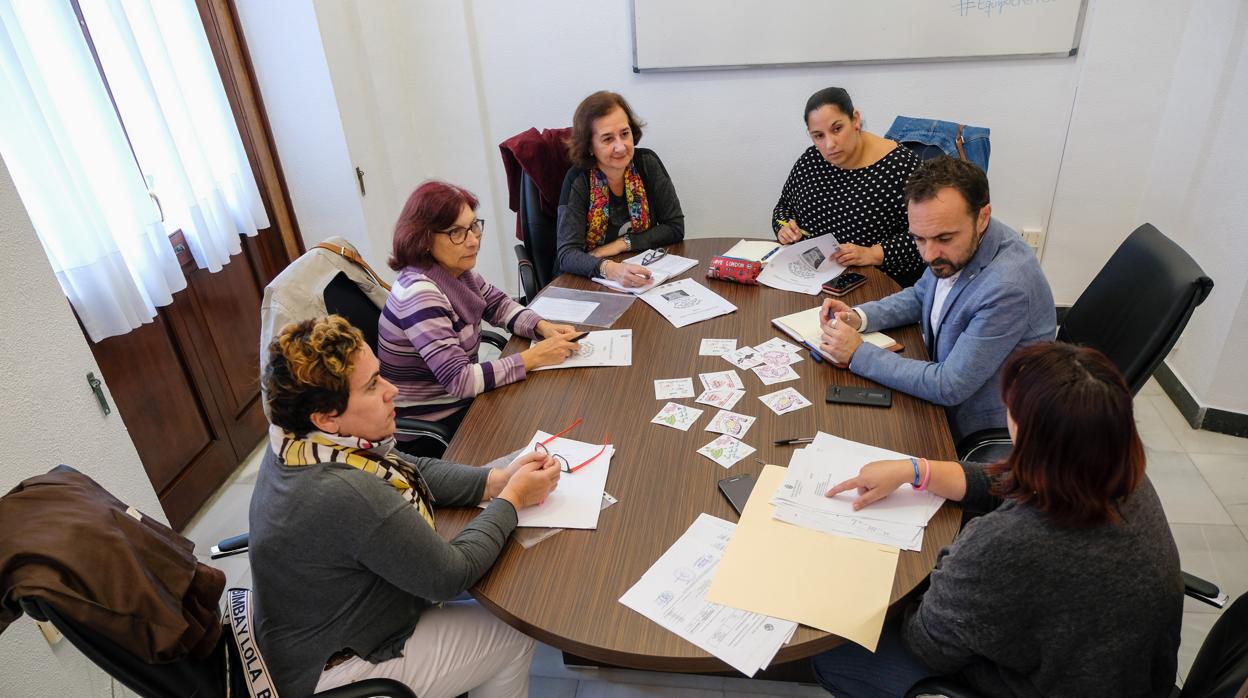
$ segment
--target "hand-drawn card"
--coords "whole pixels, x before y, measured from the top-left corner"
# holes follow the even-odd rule
[[[681,378],[679,379],[666,379],[654,381],[655,391],[655,398],[661,400],[667,400],[679,398],[693,398],[695,394],[691,378]]]
[[[765,352],[771,350],[780,350],[796,354],[800,352],[800,348],[795,345],[777,337],[774,337],[754,347],[758,352]]]
[[[699,374],[699,378],[705,390],[721,390],[728,389],[737,390],[746,388],[744,384],[735,370],[728,370],[724,371]]]
[[[731,353],[722,355],[723,358],[735,366],[742,369],[748,369],[763,363],[760,353],[751,347],[743,347]]]
[[[715,416],[704,430],[724,434],[737,438],[742,438],[755,421],[755,417],[736,413],[721,409]]]
[[[745,390],[719,389],[721,390],[708,390],[703,392],[696,400],[696,402],[711,405],[723,409],[730,409],[745,395]]]
[[[784,414],[812,405],[809,401],[794,389],[790,387],[776,392],[758,397],[770,409],[778,415]]]
[[[701,339],[699,355],[706,356],[720,356],[731,353],[737,349],[737,339],[720,339],[704,338]]]
[[[703,411],[699,409],[685,406],[676,403],[668,402],[659,413],[650,421],[654,423],[686,431],[697,421]]]
[[[777,349],[770,349],[759,353],[764,365],[779,366],[787,366],[803,360],[800,354]]]
[[[725,468],[729,468],[737,462],[755,451],[756,449],[728,435],[722,435],[697,451],[700,454],[706,456]]]
[[[796,379],[800,376],[788,365],[764,364],[751,369],[760,379],[766,385],[772,385],[778,383]]]

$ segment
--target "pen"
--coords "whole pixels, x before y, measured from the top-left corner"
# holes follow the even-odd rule
[[[812,443],[814,439],[813,437],[805,437],[801,438],[782,439],[774,441],[774,445],[788,445]]]
[[[586,331],[588,332],[583,332],[569,339],[568,341],[575,343],[587,337],[590,332]]]
[[[804,340],[802,342],[810,352],[811,358],[817,363],[823,363],[823,358],[817,349],[811,344],[808,341]]]
[[[798,230],[802,237],[805,238],[810,237],[809,232],[798,227]],[[783,227],[788,226],[788,221],[777,218],[776,223]]]

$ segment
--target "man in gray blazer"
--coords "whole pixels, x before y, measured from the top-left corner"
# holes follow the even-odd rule
[[[823,304],[821,350],[856,374],[945,407],[956,442],[979,430],[1006,426],[1006,411],[1000,396],[1000,370],[1006,358],[1017,348],[1055,338],[1055,308],[1051,292],[1034,253],[1014,230],[992,217],[986,174],[968,162],[945,157],[925,162],[913,172],[905,186],[910,232],[928,268],[917,283],[883,299],[852,308],[833,298]],[[912,360],[862,341],[858,332],[881,330],[920,322],[931,361]]]

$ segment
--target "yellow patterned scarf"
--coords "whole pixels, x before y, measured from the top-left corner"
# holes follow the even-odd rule
[[[285,465],[295,467],[324,463],[342,463],[374,475],[390,484],[404,500],[410,503],[430,526],[434,526],[433,504],[435,500],[425,480],[416,467],[393,452],[395,442],[393,436],[378,443],[355,437],[346,437],[314,431],[302,439],[275,426],[270,426],[270,445],[280,462]]]

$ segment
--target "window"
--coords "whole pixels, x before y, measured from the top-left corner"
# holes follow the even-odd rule
[[[151,319],[186,283],[168,240],[168,229],[181,229],[197,266],[215,272],[241,249],[239,235],[254,235],[269,223],[193,0],[0,0],[0,149],[60,283],[93,341],[124,333]]]

